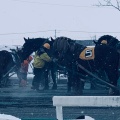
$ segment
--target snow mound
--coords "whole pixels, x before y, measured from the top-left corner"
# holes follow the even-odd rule
[[[95,119],[89,116],[85,116],[85,119],[83,120],[95,120]]]
[[[86,116],[82,115],[84,116],[80,116],[76,119],[79,120],[95,120],[95,119],[89,116],[84,115]],[[71,120],[73,120],[72,118]],[[75,118],[74,120],[76,120]],[[83,119],[83,117],[84,117],[84,118]]]
[[[0,120],[22,120],[16,117],[11,115],[1,114],[0,115]]]

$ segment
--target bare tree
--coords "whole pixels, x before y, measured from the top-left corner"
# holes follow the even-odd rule
[[[102,7],[101,6],[105,7],[104,6],[112,7],[118,10],[119,12],[120,10],[120,0],[103,0],[99,1],[101,0],[97,1],[100,3],[96,6]]]

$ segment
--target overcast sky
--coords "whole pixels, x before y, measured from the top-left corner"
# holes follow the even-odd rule
[[[113,35],[119,39],[120,39],[120,12],[117,10],[113,8],[109,7],[99,7],[101,8],[94,6],[94,5],[98,4],[98,0],[0,0],[0,45],[7,44],[14,45],[18,44],[22,45],[24,42],[23,37],[28,37],[32,38],[41,37],[51,37],[49,36],[55,37],[64,36],[68,37],[72,39],[84,40],[93,39],[96,35],[97,40],[100,36],[107,34]]]

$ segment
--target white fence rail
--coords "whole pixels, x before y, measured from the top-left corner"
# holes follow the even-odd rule
[[[120,96],[54,96],[53,99],[53,106],[56,106],[56,116],[58,120],[63,120],[63,114],[62,107],[68,106],[69,107],[77,106],[84,107],[120,107]]]

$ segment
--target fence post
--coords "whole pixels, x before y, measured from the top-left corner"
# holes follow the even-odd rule
[[[63,115],[62,106],[56,106],[56,116],[58,120],[63,120]]]

